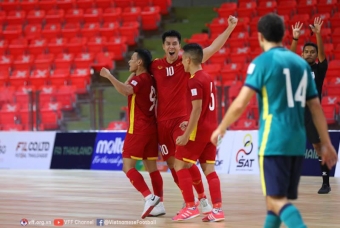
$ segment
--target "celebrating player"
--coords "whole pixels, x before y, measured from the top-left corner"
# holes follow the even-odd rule
[[[129,71],[136,74],[130,78],[128,83],[123,83],[117,80],[106,68],[102,68],[100,75],[110,80],[119,93],[128,97],[129,127],[125,139],[122,156],[123,156],[123,169],[133,186],[145,197],[145,204],[143,213],[141,217],[145,218],[159,202],[163,196],[163,181],[159,171],[157,168],[156,161],[158,157],[158,149],[157,130],[155,112],[155,108],[156,94],[154,80],[148,72],[152,59],[150,51],[142,49],[136,49],[129,62]],[[135,169],[136,160],[144,160],[151,177],[154,193],[152,194],[144,180],[143,176]]]
[[[258,94],[260,113],[259,146],[259,160],[262,189],[265,196],[268,211],[264,228],[279,228],[282,222],[289,228],[297,227],[302,228],[306,227],[298,209],[292,204],[287,199],[297,199],[297,191],[305,152],[306,136],[304,124],[304,115],[306,102],[312,114],[312,117],[321,139],[321,155],[323,162],[330,168],[337,163],[337,155],[331,143],[327,129],[327,124],[318,98],[318,94],[312,76],[310,67],[302,58],[281,46],[285,30],[282,19],[277,14],[267,14],[258,21],[258,37],[260,45],[264,52],[251,63],[248,68],[246,81],[239,94],[229,108],[221,123],[212,135],[211,141],[216,144],[218,137],[224,135],[227,128],[240,117],[254,94]]]
[[[163,45],[163,49],[165,52],[165,58],[159,59],[155,59],[152,63],[151,68],[151,72],[156,81],[157,93],[157,108],[158,138],[160,145],[163,158],[167,163],[176,184],[178,185],[178,179],[174,167],[176,144],[177,137],[183,134],[183,128],[187,122],[189,117],[190,98],[187,87],[190,74],[185,72],[182,63],[182,58],[179,54],[181,47],[181,36],[179,32],[171,30],[164,33],[162,37]],[[203,50],[203,63],[207,60],[215,53],[222,48],[237,24],[237,19],[231,15],[228,19],[228,28],[214,40],[211,45]],[[189,170],[192,176],[193,184],[198,194],[198,196],[203,213],[209,213],[212,209],[205,196],[200,171],[194,163]]]
[[[194,195],[192,187],[192,178],[188,169],[199,160],[202,169],[208,181],[213,206],[213,210],[207,216],[203,218],[203,221],[219,221],[224,220],[224,214],[221,208],[222,204],[221,199],[220,181],[214,169],[216,154],[216,147],[210,141],[210,137],[213,131],[217,126],[216,95],[214,83],[210,76],[203,71],[201,65],[203,57],[203,51],[201,46],[197,44],[188,44],[183,47],[184,52],[182,57],[182,61],[185,72],[189,72],[191,76],[188,83],[189,90],[191,94],[192,105],[189,121],[184,133],[176,139],[177,149],[175,156],[175,169],[177,173],[180,188],[182,192],[186,205],[172,220],[179,221],[193,218],[199,216],[199,211],[194,202]]]

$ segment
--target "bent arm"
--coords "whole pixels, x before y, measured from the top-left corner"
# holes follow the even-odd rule
[[[127,84],[125,84],[116,79],[113,75],[110,74],[108,78],[112,84],[116,89],[119,93],[125,96],[128,96],[134,93],[133,88],[131,85]]]
[[[192,110],[190,115],[190,119],[189,120],[188,125],[184,133],[185,136],[187,137],[191,136],[190,135],[193,131],[197,125],[201,114],[202,108],[202,100],[193,100],[192,103]]]

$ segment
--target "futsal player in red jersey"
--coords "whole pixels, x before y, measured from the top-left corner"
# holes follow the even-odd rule
[[[185,72],[182,62],[182,58],[179,54],[181,47],[181,36],[179,32],[171,30],[166,32],[162,35],[163,49],[165,52],[165,58],[154,60],[151,65],[151,73],[155,79],[157,90],[157,110],[158,138],[163,158],[167,163],[176,184],[178,185],[178,179],[174,167],[176,144],[175,142],[177,137],[183,134],[182,128],[187,122],[189,117],[190,97],[186,87],[191,74]],[[203,50],[203,62],[207,61],[215,53],[222,48],[237,24],[237,18],[230,16],[228,19],[228,28],[214,40],[211,45]],[[197,191],[199,202],[202,207],[202,213],[209,213],[212,209],[205,196],[200,172],[196,165],[192,165],[189,170],[192,176],[193,181],[193,185]]]
[[[148,72],[152,59],[150,51],[142,49],[136,49],[129,62],[130,72],[135,72],[134,76],[130,77],[127,83],[123,83],[117,80],[106,68],[102,68],[100,75],[110,80],[119,93],[128,97],[129,127],[125,138],[122,155],[123,157],[123,169],[133,186],[142,194],[145,199],[145,204],[143,213],[141,217],[145,218],[163,198],[163,181],[159,171],[157,168],[156,161],[158,157],[158,149],[157,130],[155,113],[156,97],[156,93],[154,80]],[[150,174],[151,180],[153,186],[154,194],[152,194],[145,182],[143,177],[135,168],[137,160],[143,160]]]
[[[176,139],[177,149],[175,156],[175,169],[177,173],[180,188],[182,192],[186,205],[172,220],[181,221],[197,217],[200,213],[194,201],[194,195],[192,187],[192,177],[189,170],[199,160],[202,169],[207,179],[213,205],[213,210],[201,220],[206,222],[219,221],[224,220],[224,214],[221,209],[222,203],[220,185],[220,181],[215,171],[216,146],[210,142],[210,137],[217,125],[216,95],[215,86],[211,76],[204,72],[201,65],[203,57],[203,51],[200,45],[194,43],[183,46],[184,51],[182,61],[185,71],[191,74],[188,84],[188,90],[190,93],[192,105],[191,106],[191,112],[188,124],[183,134]]]

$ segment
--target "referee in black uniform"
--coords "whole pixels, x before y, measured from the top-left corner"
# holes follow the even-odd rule
[[[328,62],[325,55],[323,43],[321,35],[321,28],[323,21],[317,16],[314,20],[314,25],[309,25],[312,31],[316,36],[317,44],[311,43],[306,43],[303,48],[302,57],[309,63],[311,67],[318,92],[320,101],[321,103],[322,94],[322,90],[323,84],[326,74],[328,67]],[[305,116],[305,124],[306,132],[308,140],[312,143],[314,148],[318,155],[320,155],[321,149],[319,136],[312,119],[310,111],[308,107],[306,107]],[[319,157],[323,180],[322,186],[318,192],[320,194],[328,194],[331,190],[329,179],[329,170],[327,166],[321,164],[321,158]],[[297,44],[301,29],[303,24],[299,22],[292,26],[293,34],[293,39],[291,47],[291,51],[296,52]],[[318,62],[315,61],[318,57]]]

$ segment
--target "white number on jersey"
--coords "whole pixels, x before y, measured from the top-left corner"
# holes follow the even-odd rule
[[[211,81],[210,83],[210,91],[211,95],[210,93],[211,97],[211,102],[209,102],[209,110],[211,111],[215,110],[215,99],[214,95],[212,91],[213,87],[213,83]]]
[[[151,87],[151,91],[149,97],[150,101],[152,104],[149,110],[150,111],[152,111],[154,108],[156,104],[156,91],[154,87],[152,85]]]
[[[167,75],[168,76],[173,76],[174,74],[174,70],[173,66],[169,66],[171,67],[166,67]]]
[[[292,108],[295,106],[295,102],[301,102],[301,107],[305,107],[306,99],[307,79],[307,71],[305,70],[301,80],[297,89],[294,96],[294,100],[293,98],[293,94],[291,82],[290,70],[288,68],[284,68],[283,73],[285,74],[286,80],[286,89],[287,95],[288,107]]]

